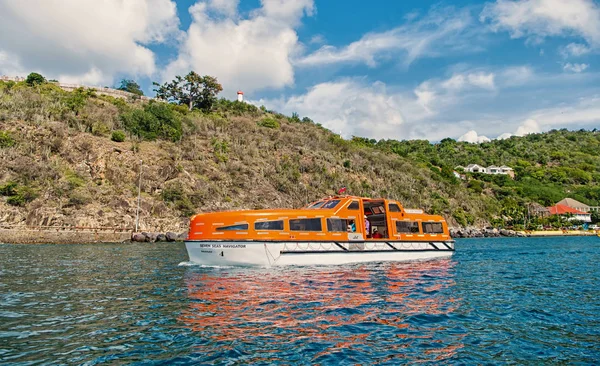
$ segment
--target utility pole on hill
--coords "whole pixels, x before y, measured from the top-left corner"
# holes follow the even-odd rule
[[[136,221],[135,230],[136,234],[138,232],[139,222],[139,212],[140,208],[141,192],[142,169],[143,164],[143,160],[140,160],[139,178],[138,189],[137,209],[136,212]]]

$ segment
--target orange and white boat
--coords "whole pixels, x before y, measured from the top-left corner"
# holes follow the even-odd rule
[[[447,223],[441,216],[425,214],[422,210],[405,209],[398,201],[350,196],[332,196],[318,201],[300,209],[277,209],[217,212],[198,214],[192,217],[186,245],[190,261],[196,264],[226,266],[232,265],[255,266],[308,265],[326,265],[362,262],[424,260],[451,256],[454,251],[454,242],[449,234]]]

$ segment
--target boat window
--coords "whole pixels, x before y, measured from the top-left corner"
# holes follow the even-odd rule
[[[389,211],[392,212],[401,212],[399,207],[398,205],[394,203],[390,203],[389,206]]]
[[[401,221],[397,221],[396,224],[396,229],[398,233],[419,233],[419,226],[418,222]]]
[[[277,221],[267,221],[255,222],[254,227],[255,230],[283,230],[283,223],[282,219]]]
[[[328,232],[346,232],[348,227],[348,220],[345,219],[329,218],[327,220],[327,228]]]
[[[359,208],[359,202],[357,201],[352,201],[348,207],[346,208],[349,210],[358,210]]]
[[[443,228],[442,223],[436,222],[424,222],[422,223],[423,233],[425,233],[436,234],[445,232],[443,230]]]
[[[218,231],[233,231],[248,230],[248,224],[236,224],[238,225],[234,225],[219,227],[215,229]]]
[[[384,214],[385,212],[384,207],[382,206],[375,206],[371,208],[374,214]]]
[[[319,201],[307,207],[310,209],[314,209],[319,208],[326,202],[324,201]]]
[[[293,231],[322,231],[322,226],[320,218],[313,218],[309,219],[293,219],[289,220],[290,230]]]
[[[339,204],[340,200],[331,200],[326,202],[319,208],[324,209],[332,209],[336,207]]]

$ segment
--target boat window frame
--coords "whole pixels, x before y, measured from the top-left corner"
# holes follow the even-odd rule
[[[346,208],[349,210],[360,210],[360,204],[358,200],[352,200],[348,206]],[[352,207],[355,203],[356,205],[356,207]]]
[[[254,230],[257,231],[283,231],[284,229],[284,220],[267,220],[263,221],[258,221],[254,222]],[[267,224],[267,223],[271,224],[272,223],[279,223],[281,224],[280,228],[257,228],[257,225],[263,224]]]
[[[422,222],[421,224],[422,228],[422,232],[425,234],[443,234],[444,232],[443,223],[441,222],[431,222],[427,221],[429,222]],[[426,230],[426,226],[435,226],[433,225],[438,226],[438,224],[441,231],[430,231]]]
[[[322,218],[297,218],[295,219],[289,219],[288,222],[289,229],[290,231],[299,232],[323,232],[323,229]],[[301,229],[294,229],[293,226],[293,222],[296,221],[306,221],[317,222],[317,219],[319,224],[319,229],[318,230],[314,229],[306,230],[308,229],[299,230]]]
[[[348,231],[348,223],[350,220],[351,219],[339,218],[327,218],[326,220],[327,232],[335,233],[346,232]],[[340,230],[331,230],[331,227],[334,225],[330,225],[330,220],[337,220],[346,222],[342,225],[342,229]]]
[[[225,226],[218,227],[214,230],[219,231],[248,231],[249,229],[249,224],[247,223],[239,223],[241,224],[236,224]]]
[[[397,203],[393,202],[388,204],[388,212],[401,212],[400,206]],[[392,209],[392,206],[398,209],[397,210],[397,211]]]
[[[318,209],[334,209],[340,204],[341,200],[339,199],[331,199],[333,200],[328,200]],[[331,207],[327,206],[331,203],[336,203],[332,206],[334,207]]]
[[[419,221],[396,221],[396,232],[399,234],[417,234],[421,233],[421,228],[419,224]],[[401,231],[399,225],[400,224],[411,224],[408,228],[412,227],[415,228],[416,226],[417,231]]]
[[[307,209],[318,209],[325,204],[326,200],[320,200],[308,206]]]

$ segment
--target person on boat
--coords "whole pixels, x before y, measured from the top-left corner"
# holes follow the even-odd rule
[[[366,215],[364,215],[365,225],[365,232],[367,233],[367,237],[371,236],[370,235],[370,221],[369,223],[368,219]]]
[[[375,227],[373,230],[372,238],[383,238],[383,236],[379,233],[377,228]]]
[[[348,229],[347,227],[348,232],[356,232],[356,226],[354,220],[352,220],[351,220],[349,225],[348,223]]]

